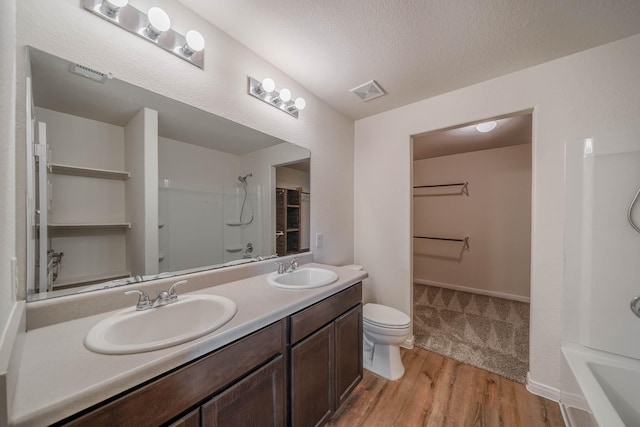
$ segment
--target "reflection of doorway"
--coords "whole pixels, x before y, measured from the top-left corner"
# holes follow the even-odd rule
[[[309,170],[310,162],[308,159],[303,161],[276,167],[276,253],[281,256],[309,251],[310,201],[310,175]]]
[[[474,124],[413,136],[413,304],[415,344],[426,349],[524,383],[528,369],[531,217],[531,159],[532,117],[530,113],[493,120],[495,127],[485,132]]]

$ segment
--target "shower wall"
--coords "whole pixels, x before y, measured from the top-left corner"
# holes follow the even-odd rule
[[[173,271],[223,263],[244,257],[247,243],[259,237],[257,229],[259,222],[258,200],[260,189],[249,182],[248,193],[243,222],[248,222],[252,212],[256,220],[248,225],[238,225],[244,192],[238,178],[241,157],[226,153],[162,137],[159,140],[159,207],[160,271]]]
[[[640,320],[630,310],[630,299],[640,294],[640,234],[634,231],[627,218],[628,209],[640,185],[640,129],[605,135],[566,143],[566,189],[565,244],[566,250],[564,296],[564,321],[563,340],[640,360]],[[636,224],[640,224],[640,203],[632,209],[631,218]]]

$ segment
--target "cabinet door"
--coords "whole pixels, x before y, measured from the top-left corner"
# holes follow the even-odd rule
[[[363,337],[362,304],[361,304],[339,317],[335,322],[335,342],[336,366],[335,373],[336,395],[336,407],[339,407],[359,382],[362,378],[363,372],[362,357],[363,359]]]
[[[201,427],[200,420],[200,410],[199,408],[190,412],[184,416],[169,425],[168,427]]]
[[[334,371],[334,325],[331,323],[292,347],[291,354],[291,422],[294,427],[301,427],[322,425],[328,421],[333,412],[335,399],[333,383]]]
[[[285,416],[285,393],[284,370],[284,358],[281,355],[241,381],[202,405],[202,427],[225,427],[284,426]]]

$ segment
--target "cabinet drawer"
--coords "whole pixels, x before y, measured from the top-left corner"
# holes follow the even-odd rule
[[[286,322],[280,321],[245,338],[239,340],[201,359],[147,384],[108,403],[78,418],[61,424],[67,426],[126,426],[159,425],[192,407],[223,387],[275,355],[283,352],[286,334]]]
[[[291,316],[291,344],[294,344],[336,318],[361,302],[362,298],[362,283],[360,282],[343,291],[324,300]]]

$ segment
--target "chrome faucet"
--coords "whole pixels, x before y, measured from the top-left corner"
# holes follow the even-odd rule
[[[172,284],[168,291],[162,291],[158,293],[156,298],[152,300],[146,292],[136,289],[123,292],[125,295],[134,294],[139,295],[139,299],[136,305],[136,310],[141,311],[166,305],[177,301],[178,297],[175,289],[178,286],[187,283],[187,280],[183,280]]]
[[[276,263],[278,267],[278,271],[277,269],[278,274],[290,273],[294,271],[298,268],[298,258],[293,258],[287,266],[286,263],[276,261]]]

